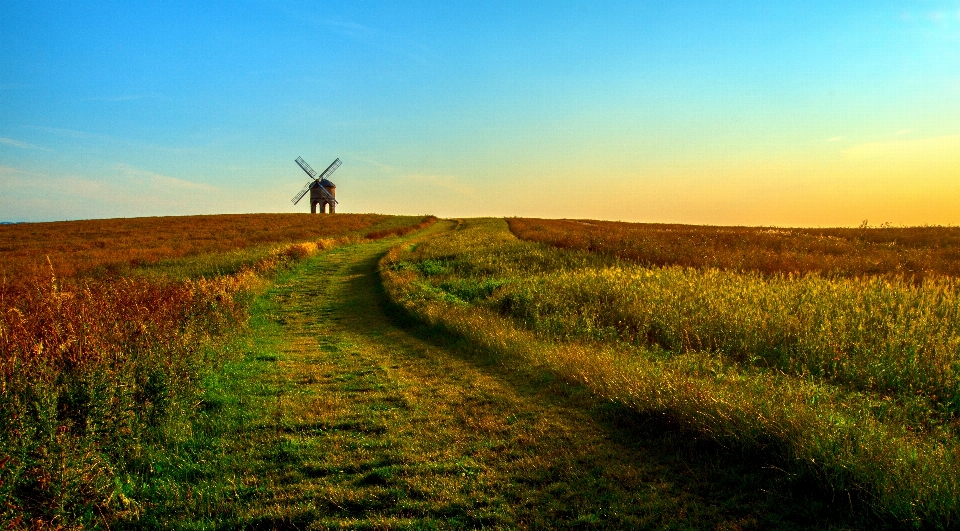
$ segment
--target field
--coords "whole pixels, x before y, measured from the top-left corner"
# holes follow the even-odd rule
[[[166,442],[183,428],[202,390],[201,379],[231,356],[223,348],[225,338],[242,329],[251,297],[265,287],[274,273],[312,254],[335,246],[407,232],[431,223],[433,219],[371,215],[306,216],[296,215],[251,215],[115,220],[0,226],[4,275],[0,293],[0,426],[0,512],[6,525],[69,525],[123,509],[125,498],[156,454],[164,452]]]
[[[730,229],[730,241],[722,229],[687,227],[657,227],[616,224],[617,230],[593,230],[604,223],[510,219],[509,226],[518,235],[550,246],[516,239],[502,220],[468,220],[456,231],[408,250],[396,250],[382,266],[389,291],[410,313],[512,358],[524,358],[641,414],[664,415],[692,431],[745,451],[763,450],[796,477],[813,477],[824,489],[842,493],[889,524],[948,528],[956,522],[960,499],[960,297],[948,246],[956,229],[916,229],[911,240],[906,229],[883,229],[855,241],[856,231],[832,231],[848,237],[847,247],[865,249],[868,261],[910,264],[909,256],[940,256],[930,267],[912,266],[920,275],[904,275],[903,266],[869,269],[880,275],[869,276],[852,251],[820,256],[808,241],[830,231],[799,231],[770,239],[757,229]],[[899,237],[910,241],[907,251],[869,251],[872,245]],[[925,232],[941,233],[945,240],[919,245]],[[715,258],[704,249],[725,249]],[[784,257],[804,255],[792,262]]]
[[[547,244],[560,248],[590,251],[618,257],[651,267],[674,266],[760,272],[764,274],[798,274],[817,273],[823,276],[856,276],[888,274],[918,280],[931,276],[960,276],[960,229],[951,227],[870,228],[865,224],[859,229],[826,229],[726,227],[630,223],[603,221],[508,218],[511,232],[523,239]]]
[[[108,220],[0,227],[0,256],[5,274],[0,303],[0,528],[207,529],[585,528],[762,529],[954,528],[960,500],[960,229],[945,228],[778,229],[649,225],[584,220],[466,219],[339,214],[334,216],[260,215]]]
[[[356,234],[389,217],[381,215],[347,215],[329,219],[310,215],[256,214],[252,215],[231,215],[135,218],[42,223],[0,226],[0,255],[3,259],[0,274],[9,281],[24,277],[47,276],[52,272],[63,279],[81,273],[101,276],[134,267],[187,256],[211,253],[220,253],[350,234]]]

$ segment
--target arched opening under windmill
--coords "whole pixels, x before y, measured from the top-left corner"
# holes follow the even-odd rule
[[[319,213],[335,213],[335,204],[329,202],[325,200],[321,200],[317,201],[311,200],[311,213],[317,213],[319,207]]]

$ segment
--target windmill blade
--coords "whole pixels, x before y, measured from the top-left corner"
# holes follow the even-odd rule
[[[301,158],[303,157],[299,157],[294,161],[313,179],[318,179],[317,173],[313,170],[314,169]]]
[[[323,184],[318,184],[318,187],[324,197],[328,200],[333,202],[334,203],[338,204],[338,201],[321,185]]]
[[[291,200],[295,206],[302,198],[310,189],[310,188],[313,183],[313,181],[307,183],[303,189]]]
[[[328,177],[341,165],[341,161],[338,157],[334,162],[330,164],[326,170],[320,175],[319,179],[323,179]]]

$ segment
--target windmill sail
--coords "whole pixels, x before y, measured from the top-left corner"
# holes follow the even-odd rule
[[[335,171],[341,164],[339,157],[332,163],[327,168],[319,177],[314,169],[299,156],[295,161],[310,177],[314,181],[308,182],[306,186],[291,200],[295,206],[299,201],[311,188],[316,187],[324,198],[329,202],[337,204],[339,203],[328,191],[323,185],[323,181]]]
[[[321,175],[318,179],[324,179],[329,177],[341,165],[341,161],[338,157]]]
[[[298,157],[295,162],[313,179],[319,179],[316,173],[311,166],[302,159],[302,157]]]
[[[331,163],[317,179],[319,182],[319,189],[322,195],[328,200],[338,204],[338,201],[323,187],[323,181],[335,172],[338,167],[342,164],[338,157],[334,162]]]
[[[303,196],[309,191],[311,186],[314,182],[309,182],[291,201],[295,206]]]

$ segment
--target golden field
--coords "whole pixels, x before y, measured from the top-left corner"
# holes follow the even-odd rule
[[[828,228],[820,229],[798,228],[705,226],[633,223],[590,220],[558,220],[519,218],[507,218],[510,229],[519,238],[551,245],[559,248],[584,250],[616,256],[647,266],[674,266],[760,272],[764,274],[801,274],[814,273],[831,276],[894,275],[918,280],[928,276],[960,276],[960,228],[935,226],[898,228],[894,227]]]
[[[840,492],[893,527],[952,528],[960,514],[960,279],[950,274],[956,266],[950,254],[953,229],[877,229],[877,233],[835,230],[849,241],[820,249],[812,244],[832,232],[800,231],[770,235],[759,229],[639,226],[591,221],[463,220],[458,229],[410,248],[396,248],[380,265],[390,297],[414,316],[499,354],[502,360],[523,359],[640,414],[664,417],[725,446],[765,454],[794,478],[808,478],[829,492]],[[914,263],[910,272],[901,268],[918,256],[938,256],[932,264]],[[903,248],[882,243],[892,236],[911,234]]]
[[[0,273],[9,279],[35,275],[48,276],[51,264],[56,275],[63,278],[100,268],[114,270],[197,254],[221,252],[261,245],[277,244],[357,233],[388,217],[374,214],[349,214],[327,217],[302,214],[237,214],[232,215],[132,218],[4,225],[0,229]]]

